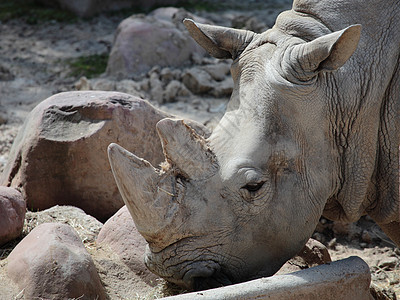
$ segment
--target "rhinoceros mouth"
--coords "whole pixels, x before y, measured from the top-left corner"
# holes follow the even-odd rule
[[[196,291],[230,285],[239,282],[237,274],[233,271],[239,271],[243,266],[243,262],[233,258],[229,259],[229,255],[225,254],[221,256],[220,244],[214,245],[209,245],[203,248],[198,246],[193,249],[193,243],[202,244],[201,237],[189,237],[178,241],[160,251],[153,251],[152,247],[148,247],[145,259],[145,263],[149,270],[170,282],[172,282],[187,289]],[[189,254],[192,259],[187,259]]]
[[[197,276],[192,278],[191,281],[191,287],[194,291],[198,291],[203,290],[214,288],[230,285],[234,283],[231,279],[229,275],[220,270],[218,271],[215,270],[212,274],[211,276]]]
[[[188,268],[184,274],[182,278],[182,282],[185,287],[191,290],[197,291],[214,288],[230,285],[236,282],[232,280],[231,276],[226,273],[219,263],[213,260],[206,260],[202,261],[197,261],[188,265]]]

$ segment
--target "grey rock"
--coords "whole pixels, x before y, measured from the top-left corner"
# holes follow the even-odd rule
[[[72,205],[81,208],[87,213],[101,220],[105,220],[122,207],[123,203],[111,172],[106,149],[110,143],[116,142],[148,159],[156,166],[164,159],[155,125],[159,120],[171,116],[158,110],[145,101],[130,95],[116,92],[90,92],[72,92],[57,94],[40,103],[29,115],[13,144],[7,164],[0,178],[0,184],[20,188],[28,207],[33,210],[42,210],[57,205]]]
[[[103,78],[98,79],[92,80],[91,81],[92,90],[111,91],[115,91],[116,87],[115,82],[111,80]]]
[[[10,69],[2,65],[0,65],[0,81],[9,81],[14,80],[15,77]]]
[[[160,79],[159,80],[159,76],[156,72],[152,72],[150,78],[150,86],[151,90],[150,90],[153,101],[154,100],[161,104],[162,102],[163,104],[163,93],[164,95],[163,85]]]
[[[230,64],[224,63],[219,63],[215,64],[211,64],[203,66],[202,69],[204,70],[211,75],[213,79],[217,81],[221,81],[224,80],[229,73],[230,71]]]
[[[127,93],[144,99],[145,97],[145,93],[141,90],[144,90],[141,83],[133,80],[127,79],[125,80],[117,81],[116,84],[116,90],[119,92]]]
[[[82,76],[74,85],[76,90],[81,91],[87,91],[92,89],[90,82],[85,76]]]
[[[20,235],[22,231],[24,223],[26,209],[26,205],[22,195],[20,192],[13,188],[5,187],[0,185],[0,245],[5,244],[5,243],[14,239]]]
[[[192,93],[197,94],[203,94],[208,92],[214,88],[214,83],[210,74],[203,70],[195,67],[188,69],[183,73],[182,77],[182,81],[185,85]]]
[[[167,102],[176,102],[178,97],[186,97],[191,95],[190,91],[180,82],[176,80],[172,80],[166,87],[165,89],[164,96],[164,101]]]
[[[106,74],[120,78],[136,76],[148,72],[152,67],[157,65],[163,67],[175,67],[184,65],[189,63],[191,56],[196,53],[203,57],[205,51],[198,46],[189,36],[187,31],[174,23],[174,14],[182,12],[178,9],[174,8],[160,8],[147,17],[143,17],[133,16],[122,21],[118,27],[112,49],[109,57]]]
[[[158,277],[149,271],[144,264],[144,255],[147,243],[143,237],[139,233],[125,205],[120,210],[105,223],[100,232],[96,241],[98,245],[103,246],[108,245],[134,273],[138,275],[147,283],[153,285],[155,284]]]
[[[39,226],[32,230],[14,249],[8,257],[8,275],[19,287],[26,299],[46,298],[47,299],[66,299],[70,298],[85,299],[106,299],[106,296],[92,259],[81,242],[78,236],[69,225],[54,223],[46,223]]]
[[[0,125],[5,124],[7,123],[8,119],[7,114],[4,112],[0,111]]]
[[[233,85],[233,81],[231,77],[226,77],[223,81],[217,82],[214,83],[213,89],[211,92],[211,94],[217,97],[228,97],[232,94],[234,83]]]

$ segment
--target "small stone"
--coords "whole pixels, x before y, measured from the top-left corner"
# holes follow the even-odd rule
[[[164,83],[168,83],[172,81],[174,78],[174,74],[171,70],[170,68],[163,68],[160,74],[161,81]]]
[[[0,111],[0,125],[5,124],[7,123],[8,119],[6,113]]]
[[[0,65],[0,81],[9,81],[14,80],[15,77],[10,69],[2,65]]]
[[[167,85],[167,86],[164,93],[164,98],[165,102],[174,102],[176,101],[180,91],[182,87],[182,85],[179,81],[173,80]]]
[[[230,71],[230,65],[225,63],[220,63],[216,64],[212,64],[203,66],[202,69],[204,70],[211,75],[214,80],[219,81],[223,81]]]
[[[372,241],[371,235],[370,234],[367,230],[363,230],[361,237],[364,242],[367,243],[371,243]]]
[[[21,233],[23,228],[26,210],[26,204],[21,193],[15,189],[8,187],[0,186],[0,245],[4,244],[18,237]]]
[[[141,98],[145,98],[145,96],[143,92],[141,90],[141,83],[133,80],[122,80],[116,82],[116,90],[119,92],[127,93]]]
[[[87,78],[83,76],[75,83],[75,89],[79,91],[84,91],[91,90],[91,86],[89,80]]]
[[[330,242],[329,240],[328,247],[328,248],[332,249],[336,249],[337,242],[336,238],[333,238]]]
[[[326,242],[325,241],[325,238],[321,233],[317,232],[315,232],[312,236],[314,239],[322,243]]]
[[[361,248],[367,248],[368,244],[364,242],[362,242],[359,244]]]
[[[201,69],[197,68],[192,68],[187,70],[183,73],[182,80],[182,81],[185,85],[192,93],[197,94],[202,94],[206,93],[214,88],[214,84],[211,76],[205,71]]]
[[[163,85],[161,81],[160,81],[157,73],[153,72],[152,74],[151,72],[150,80],[151,96],[152,100],[154,100],[161,104],[163,103],[164,94]]]
[[[327,248],[321,243],[318,241],[313,239],[309,239],[305,246],[303,248],[298,254],[299,256],[303,258],[309,267],[313,267],[314,266],[324,264],[332,261],[332,260],[329,253]]]
[[[94,80],[91,82],[92,88],[93,90],[106,91],[115,91],[116,85],[114,81],[102,78]]]
[[[396,267],[399,263],[399,261],[397,257],[387,257],[379,262],[378,266],[383,269],[388,270],[390,270]]]
[[[217,97],[227,97],[231,95],[233,90],[233,82],[232,78],[228,77],[227,78],[220,82],[216,82],[213,89],[211,93],[212,94]]]

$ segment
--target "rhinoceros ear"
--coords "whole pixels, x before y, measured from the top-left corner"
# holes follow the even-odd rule
[[[169,118],[161,120],[157,123],[156,127],[160,137],[164,153],[167,161],[175,167],[185,176],[192,179],[203,179],[212,176],[217,171],[218,167],[216,158],[209,148],[205,139],[197,133],[182,120],[168,119]]]
[[[345,62],[349,59],[356,49],[360,38],[361,30],[361,25],[352,25],[340,31],[338,31],[325,35],[307,43],[296,45],[284,60],[297,61],[298,65],[290,63],[291,66],[289,72],[302,81],[306,81],[312,78],[320,71],[332,71],[336,70],[345,64]]]
[[[234,59],[241,53],[257,34],[250,31],[230,28],[212,25],[201,24],[197,23],[190,19],[185,19],[183,22],[193,39],[211,55],[217,58],[232,58]]]

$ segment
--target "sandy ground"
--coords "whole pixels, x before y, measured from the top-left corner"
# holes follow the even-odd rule
[[[52,21],[40,22],[35,25],[30,25],[19,18],[0,23],[0,173],[7,161],[9,151],[13,141],[19,129],[30,110],[41,101],[53,94],[63,91],[75,90],[75,84],[80,78],[69,75],[71,71],[68,60],[82,56],[108,53],[111,48],[115,30],[121,20],[121,16],[106,16],[102,15],[88,20],[80,20],[70,23],[64,23]],[[370,219],[364,218],[355,224],[347,225],[335,223],[322,219],[316,230],[314,237],[327,245],[333,259],[338,259],[357,254],[369,264],[375,284],[390,291],[394,291],[400,296],[400,252]],[[160,106],[165,110],[207,123],[221,115],[221,110],[228,99],[209,98],[186,102],[178,102]],[[202,13],[207,17],[226,25],[241,13],[247,16],[253,12],[224,12],[224,17],[219,13]],[[270,9],[264,13],[270,17],[265,22],[267,26],[271,26],[275,16],[280,8],[274,10]],[[263,10],[257,10],[254,15],[262,15]],[[215,109],[204,109],[211,106]]]

